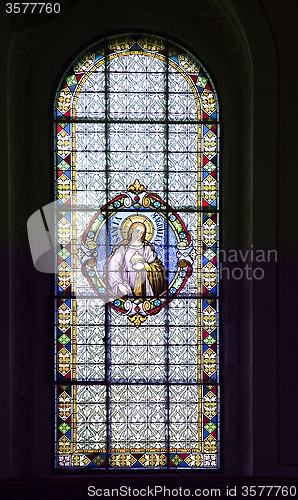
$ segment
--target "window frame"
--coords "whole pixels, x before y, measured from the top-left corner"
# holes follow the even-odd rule
[[[107,57],[105,56],[105,63],[104,61],[105,66],[105,70],[106,72],[107,62]],[[170,451],[168,449],[167,455],[168,453],[167,463],[169,463],[169,455]],[[168,66],[166,63],[166,74],[168,74]],[[166,93],[165,98],[166,102],[168,102],[168,98]],[[167,117],[166,122],[167,123],[171,123],[169,119]],[[106,45],[106,41],[105,44],[105,54],[107,53]],[[203,213],[202,210],[198,209],[198,213],[199,212]],[[215,214],[218,213],[218,209],[214,211]],[[217,126],[219,125],[218,119],[216,122]],[[203,467],[203,470],[206,470],[206,467]],[[166,61],[167,59],[170,56],[166,56]],[[143,33],[143,37],[147,35]],[[203,125],[199,126],[203,129]],[[199,421],[202,416],[200,417],[199,415]],[[150,34],[149,36],[155,36]],[[168,151],[168,148],[166,148],[166,151]],[[217,300],[219,300],[218,298],[218,294],[217,296]],[[204,69],[206,72],[205,66]],[[107,99],[105,99],[106,101],[107,104]],[[218,470],[218,467],[215,469]],[[167,40],[166,43],[168,43]],[[107,77],[108,76],[104,77],[107,78]],[[210,81],[212,81],[211,78]],[[150,122],[151,121],[147,122],[150,123]],[[58,382],[55,383],[58,384]],[[169,466],[166,467],[169,468]],[[188,49],[183,49],[186,50]],[[166,79],[168,78],[167,76]],[[167,152],[166,155],[168,154]],[[167,194],[166,197],[167,199]],[[133,34],[132,36],[134,36]],[[168,170],[166,171],[168,172]],[[168,173],[167,174],[168,177]],[[165,38],[164,39],[165,41]],[[106,74],[107,76],[107,73]],[[208,76],[208,73],[207,74]],[[218,182],[218,179],[217,180]],[[217,223],[218,225],[218,222]],[[218,316],[218,313],[217,314]]]

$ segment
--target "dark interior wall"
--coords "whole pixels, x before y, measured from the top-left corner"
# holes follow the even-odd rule
[[[285,469],[297,465],[298,434],[289,424],[292,412],[291,403],[294,387],[292,382],[295,378],[296,355],[298,346],[297,341],[297,327],[295,323],[295,318],[297,287],[297,266],[295,262],[297,254],[297,215],[295,199],[291,194],[294,187],[297,183],[297,168],[291,168],[292,161],[291,134],[289,127],[290,116],[296,112],[298,103],[297,93],[294,89],[298,71],[297,65],[293,64],[297,50],[297,35],[294,18],[297,18],[298,6],[294,3],[285,8],[276,2],[268,4],[269,21],[276,32],[276,43],[279,54],[278,69],[280,77],[280,105],[278,109],[278,123],[276,143],[278,168],[277,173],[277,245],[280,257],[278,271],[276,312],[277,316],[277,352],[276,365],[277,371],[278,445],[280,465]],[[297,402],[293,408],[293,416],[297,414]],[[295,129],[293,129],[293,138],[296,134]],[[289,215],[293,213],[293,219]]]
[[[3,121],[2,132],[0,136],[2,156],[1,172],[3,191],[3,195],[0,199],[1,221],[1,228],[0,247],[2,267],[1,272],[1,280],[4,286],[1,287],[1,311],[2,325],[0,339],[0,351],[3,355],[3,359],[0,364],[0,391],[2,395],[3,401],[1,421],[1,437],[6,453],[9,453],[9,427],[10,423],[9,386],[9,366],[7,361],[9,356],[9,317],[8,313],[9,297],[8,289],[9,277],[9,269],[8,265],[9,259],[8,244],[9,240],[8,211],[8,153],[7,116],[7,82],[5,76],[1,82],[0,100],[1,118]],[[10,26],[7,17],[1,16],[1,33],[2,31],[0,48],[1,54],[1,59],[4,63],[3,68],[3,75],[6,75],[6,71],[11,34]],[[0,468],[3,472],[3,477],[8,477],[9,473],[8,460],[1,456],[0,461]]]
[[[278,253],[277,265],[268,262],[263,266],[266,272],[264,280],[253,283],[253,400],[254,474],[297,475],[298,443],[298,434],[290,424],[291,415],[296,418],[298,408],[293,396],[297,347],[298,348],[295,322],[297,267],[294,263],[297,252],[297,216],[290,188],[297,183],[297,170],[291,168],[291,154],[289,126],[290,116],[297,107],[297,94],[293,90],[297,75],[297,67],[293,65],[298,43],[294,20],[297,16],[297,3],[291,2],[263,1],[259,2],[260,14],[252,17],[251,4],[246,3],[241,19],[249,41],[254,65],[254,146],[253,201],[254,212],[253,239],[254,248],[276,249]],[[267,23],[261,23],[263,15]],[[274,75],[269,69],[275,67]]]
[[[215,76],[222,104],[224,141],[223,160],[227,172],[223,173],[223,241],[226,249],[251,248],[265,250],[278,249],[278,262],[262,263],[265,279],[248,282],[226,282],[223,315],[224,362],[223,371],[226,383],[223,436],[225,475],[238,477],[242,475],[296,477],[298,470],[298,432],[295,427],[298,409],[295,394],[295,357],[297,350],[295,311],[297,232],[294,189],[297,172],[294,159],[295,143],[296,69],[293,60],[297,41],[295,37],[295,2],[288,0],[281,6],[276,1],[238,0],[179,2],[130,2],[126,3],[81,1],[58,19],[22,32],[12,33],[7,16],[1,16],[3,42],[0,47],[3,64],[7,60],[7,79],[1,78],[1,107],[3,118],[8,105],[7,125],[1,134],[3,187],[10,178],[10,195],[1,197],[3,263],[9,262],[7,247],[11,244],[10,267],[3,265],[2,314],[1,356],[2,442],[5,453],[0,454],[0,473],[3,478],[25,476],[34,478],[51,476],[51,456],[48,452],[51,440],[51,402],[49,339],[49,298],[51,294],[50,278],[35,271],[31,263],[26,234],[26,219],[36,210],[51,200],[49,104],[57,74],[77,48],[106,32],[136,29],[168,34],[192,49]],[[10,237],[8,233],[8,219],[11,225]],[[21,88],[16,91],[17,77]],[[16,111],[20,104],[20,120]],[[16,173],[20,181],[14,185]]]

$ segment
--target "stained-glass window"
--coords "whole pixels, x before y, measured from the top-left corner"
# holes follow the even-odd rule
[[[218,186],[219,130],[218,101],[214,85],[205,67],[184,48],[161,37],[131,34],[106,39],[92,46],[78,57],[65,73],[58,90],[55,105],[55,183],[58,202],[57,235],[61,248],[57,256],[56,302],[55,381],[56,390],[55,421],[56,442],[55,467],[65,470],[82,468],[91,469],[213,469],[219,467],[220,421],[218,365]]]

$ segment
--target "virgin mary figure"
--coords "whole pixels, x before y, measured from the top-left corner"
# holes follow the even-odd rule
[[[127,295],[142,298],[159,296],[165,290],[164,268],[161,262],[158,258],[153,246],[145,240],[146,230],[146,226],[141,222],[132,223],[128,231],[127,238],[122,241],[114,247],[105,265],[104,275],[110,290],[115,296],[119,297]]]

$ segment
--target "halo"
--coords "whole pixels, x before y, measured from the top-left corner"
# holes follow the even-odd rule
[[[123,239],[127,239],[128,235],[128,232],[130,227],[133,223],[140,222],[145,225],[146,229],[146,231],[145,240],[148,242],[153,238],[154,234],[154,226],[152,222],[148,217],[141,215],[133,215],[124,219],[121,225],[121,234],[123,238]]]

